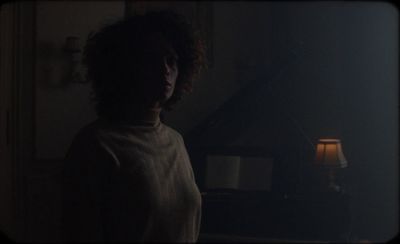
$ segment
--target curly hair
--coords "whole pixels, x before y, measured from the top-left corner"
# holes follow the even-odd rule
[[[97,114],[100,116],[114,116],[120,113],[125,113],[128,105],[135,98],[137,99],[133,102],[140,103],[141,99],[139,94],[135,94],[135,89],[140,81],[131,80],[133,76],[132,65],[142,61],[135,59],[139,51],[149,45],[146,38],[155,33],[160,33],[164,38],[172,47],[178,55],[177,66],[179,70],[175,89],[171,97],[163,106],[164,109],[171,110],[174,104],[180,100],[184,94],[192,91],[193,81],[200,72],[202,68],[206,68],[205,55],[205,45],[199,34],[187,20],[182,16],[171,11],[158,11],[156,12],[149,12],[144,15],[137,15],[126,18],[104,27],[95,33],[89,35],[83,54],[83,62],[87,68],[87,77],[92,83]]]

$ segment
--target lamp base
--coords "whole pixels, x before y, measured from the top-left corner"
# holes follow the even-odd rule
[[[343,191],[342,187],[336,182],[336,168],[320,168],[315,172],[316,174],[314,180],[315,180],[312,189],[313,191],[322,192],[334,192],[338,193]]]
[[[328,186],[328,190],[330,191],[337,192],[341,192],[341,187],[334,182],[330,182]]]
[[[335,168],[332,168],[328,169],[328,177],[329,181],[328,188],[330,191],[339,192],[341,191],[341,187],[336,183],[336,170]]]

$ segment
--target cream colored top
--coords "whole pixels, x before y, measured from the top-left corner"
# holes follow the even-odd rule
[[[196,242],[199,234],[201,214],[201,197],[195,182],[191,164],[181,134],[157,120],[156,123],[147,125],[111,124],[104,120],[97,120],[80,131],[74,140],[65,161],[64,180],[64,210],[63,227],[66,241],[78,241],[82,242],[93,241],[147,242],[151,241],[170,242]]]

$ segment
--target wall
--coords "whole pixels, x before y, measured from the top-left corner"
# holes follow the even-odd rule
[[[80,36],[82,48],[89,32],[113,20],[124,17],[124,1],[36,1],[36,59],[34,99],[34,117],[35,151],[33,163],[24,165],[24,169],[26,173],[25,217],[26,225],[23,240],[27,242],[55,242],[60,240],[60,228],[61,200],[59,175],[61,163],[73,137],[81,127],[95,118],[95,113],[90,98],[90,84],[71,83],[66,77],[68,67],[68,57],[63,51],[66,36]]]
[[[294,46],[299,55],[299,60],[282,76],[265,101],[266,113],[260,116],[257,126],[249,130],[248,134],[232,143],[244,145],[265,145],[266,139],[273,140],[285,139],[289,145],[294,138],[284,137],[285,130],[303,130],[308,138],[303,138],[304,144],[310,138],[315,144],[318,138],[329,137],[336,137],[342,140],[345,155],[349,163],[349,168],[344,170],[344,182],[352,198],[352,211],[354,219],[352,223],[352,238],[360,238],[380,242],[394,237],[398,230],[398,75],[398,10],[388,3],[346,3],[342,2],[326,3],[315,2],[301,3],[248,3],[248,11],[243,11],[241,17],[262,26],[253,30],[262,30],[256,38],[243,34],[243,38],[232,40],[248,46],[253,45],[263,50],[264,46],[258,46],[257,39],[270,39],[270,64],[275,58],[286,54],[289,47]],[[277,123],[277,116],[291,115],[299,127],[292,123]],[[261,69],[249,70],[255,77],[265,72]],[[257,52],[253,58],[262,61],[263,52]],[[269,11],[269,17],[263,15],[260,9]],[[308,163],[314,159],[310,157]]]
[[[124,1],[38,1],[37,6],[37,32],[36,36],[37,46],[36,87],[36,122],[36,157],[48,159],[61,158],[65,155],[67,149],[78,129],[95,118],[94,110],[90,98],[90,86],[86,84],[71,84],[66,78],[68,67],[68,56],[63,52],[66,36],[76,36],[80,37],[82,48],[89,33],[99,27],[123,16],[124,12]]]
[[[302,41],[309,51],[304,60],[287,78],[287,83],[291,85],[286,94],[294,102],[288,107],[294,116],[301,122],[311,138],[316,139],[320,137],[338,137],[342,140],[349,166],[347,174],[347,183],[350,187],[353,199],[353,209],[355,217],[353,230],[356,235],[376,241],[384,241],[394,237],[398,230],[398,77],[398,13],[395,7],[386,3],[333,3],[317,4],[301,4],[286,7],[290,27],[289,32],[292,37]]]

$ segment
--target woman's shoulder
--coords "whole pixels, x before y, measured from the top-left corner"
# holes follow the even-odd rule
[[[170,126],[163,124],[162,125],[162,126],[165,132],[169,134],[170,136],[178,139],[179,140],[183,141],[183,138],[180,132],[174,128]]]
[[[77,133],[72,141],[72,142],[67,153],[66,158],[72,159],[76,160],[77,158],[84,159],[96,159],[100,160],[110,158],[115,159],[111,148],[110,148],[102,137],[103,130],[104,126],[99,120],[96,120],[82,127]]]
[[[99,135],[101,132],[101,127],[100,123],[102,123],[98,120],[95,120],[85,125],[78,130],[73,140],[73,143],[85,143],[94,142],[98,140],[99,139]]]
[[[109,151],[110,149],[107,142],[107,136],[105,136],[107,133],[107,125],[102,120],[98,119],[85,125],[78,130],[73,139],[70,146],[69,151],[79,151],[79,152],[84,150],[89,152],[92,151],[100,151],[102,150]]]

